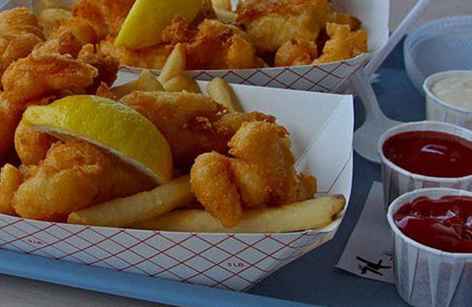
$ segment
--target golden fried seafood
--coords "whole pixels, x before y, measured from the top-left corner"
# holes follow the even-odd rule
[[[48,40],[50,38],[52,33],[53,33],[60,27],[66,23],[72,17],[72,13],[68,10],[60,8],[48,8],[41,11],[38,17],[39,24],[40,24],[43,30],[45,36]]]
[[[82,62],[90,65],[94,67],[98,70],[98,75],[95,80],[95,84],[92,86],[95,90],[99,87],[102,82],[110,86],[115,82],[119,68],[119,61],[115,58],[111,56],[105,54],[100,51],[96,46],[91,44],[86,44],[80,51],[78,55],[77,59]]]
[[[2,82],[4,89],[4,98],[11,104],[22,107],[29,101],[57,93],[82,93],[84,89],[92,85],[98,74],[97,69],[90,65],[86,64],[74,59],[69,56],[56,54],[46,55],[33,53],[26,58],[17,61],[9,66],[2,77]]]
[[[162,31],[162,42],[154,46],[138,49],[131,49],[123,47],[117,47],[113,45],[113,38],[110,37],[100,42],[100,47],[104,53],[112,55],[120,59],[120,63],[125,65],[149,68],[162,68],[167,58],[177,43],[183,43],[185,47],[188,61],[187,66],[188,69],[210,69],[233,68],[249,68],[260,67],[264,65],[263,61],[257,57],[255,49],[241,30],[234,26],[225,24],[217,20],[205,19],[196,27],[183,19],[177,17]]]
[[[294,40],[290,40],[285,43],[277,50],[274,61],[274,66],[283,66],[306,65],[311,64],[318,54],[317,49],[316,43],[314,41]]]
[[[13,141],[16,128],[21,118],[21,110],[11,105],[4,99],[2,94],[0,97],[0,120],[1,124],[0,129],[0,160],[3,160],[8,153],[13,147]]]
[[[152,68],[159,69],[163,67],[167,58],[173,49],[173,44],[160,44],[155,46],[139,49],[130,49],[123,47],[118,47],[114,46],[112,37],[110,37],[100,42],[100,48],[103,53],[110,55],[118,59],[122,65],[135,66],[133,67]]]
[[[64,220],[69,213],[105,201],[119,197],[123,197],[153,188],[152,180],[136,170],[90,144],[78,141],[67,141],[63,143],[56,143],[49,150],[46,157],[33,172],[19,187],[12,199],[12,206],[17,214],[23,217],[45,220]]]
[[[220,105],[209,98],[200,94],[180,92],[141,92],[137,91],[123,97],[121,101],[141,113],[154,123],[168,140],[173,153],[174,162],[177,166],[184,167],[191,165],[198,155],[205,152],[214,151],[225,153],[227,149],[227,143],[243,122],[257,120],[274,121],[273,117],[256,112],[250,113],[229,113]]]
[[[42,39],[32,34],[24,34],[16,36],[12,36],[4,35],[0,34],[0,75],[4,72],[9,65],[18,59],[25,57],[31,52],[36,45],[42,42]]]
[[[165,44],[170,44],[175,45],[179,43],[185,42],[189,42],[193,37],[196,33],[196,28],[184,18],[179,16],[175,16],[172,20],[170,24],[165,27],[161,33],[161,42]]]
[[[353,16],[343,13],[335,11],[333,11],[328,17],[328,23],[333,23],[340,24],[349,25],[352,31],[356,31],[360,29],[362,24],[360,20]]]
[[[48,151],[52,144],[57,140],[53,137],[47,134],[38,131],[34,129],[23,121],[20,121],[16,129],[14,139],[14,143],[16,152],[22,164],[27,165],[32,165],[37,164],[45,158]]]
[[[322,54],[319,58],[314,61],[314,64],[320,64],[352,58],[368,51],[367,36],[367,32],[363,30],[359,30],[352,32],[349,25],[345,25],[332,23],[327,23],[327,32],[329,39],[324,46]]]
[[[253,68],[263,66],[263,62],[257,57],[255,49],[241,30],[234,26],[225,24],[217,20],[212,20],[206,19],[198,27],[197,33],[188,44],[185,44],[188,62],[187,64],[189,69],[201,69],[246,68]]]
[[[242,215],[242,207],[258,207],[266,205],[281,205],[308,199],[314,196],[316,185],[314,177],[297,174],[294,168],[295,161],[290,149],[290,144],[286,130],[274,123],[257,121],[244,123],[229,142],[229,157],[215,152],[202,154],[196,160],[191,170],[191,185],[196,197],[202,205],[226,227],[231,227],[237,225]]]
[[[9,65],[18,59],[26,57],[33,49],[36,45],[43,41],[43,34],[36,18],[27,8],[18,8],[0,12],[0,77]]]
[[[109,35],[116,35],[119,31],[121,25],[135,1],[136,0],[79,0],[75,5],[73,9],[73,15],[86,20],[92,25],[98,35],[98,37],[102,39]]]
[[[64,32],[56,37],[39,44],[33,49],[32,53],[35,55],[46,55],[54,54],[69,55],[76,58],[82,47],[82,43],[77,39],[77,37],[70,32]]]
[[[52,33],[51,38],[57,37],[65,33],[70,33],[75,36],[77,40],[79,40],[82,45],[90,43],[98,43],[99,39],[98,35],[94,27],[86,20],[79,17],[74,16],[66,21],[55,31]]]
[[[197,32],[190,42],[185,44],[188,62],[187,64],[189,69],[212,69],[235,68],[253,68],[263,66],[263,61],[257,57],[255,49],[246,36],[241,30],[234,26],[225,24],[217,20],[210,20],[206,19],[200,24]]]
[[[37,19],[28,8],[20,7],[0,12],[0,33],[3,34],[9,33],[10,34],[33,34],[41,38],[43,38],[42,30],[38,23]]]
[[[237,225],[242,216],[241,198],[236,185],[234,183],[231,174],[231,161],[223,155],[215,152],[211,153],[206,153],[201,155],[196,159],[191,171],[191,179],[192,189],[198,200],[211,214],[219,219],[224,226],[229,227]]]
[[[22,174],[17,168],[10,164],[5,164],[0,171],[0,214],[14,214],[14,211],[12,207],[12,200],[15,193],[18,188],[22,182]]]
[[[285,43],[293,39],[297,39],[307,41],[315,41],[328,19],[328,15],[332,10],[328,0],[281,0],[277,1],[271,0],[246,0],[240,2],[237,10],[238,16],[237,20],[246,30],[252,41],[255,45],[259,53],[274,53]]]

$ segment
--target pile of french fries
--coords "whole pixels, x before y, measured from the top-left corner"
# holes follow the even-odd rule
[[[207,212],[201,209],[195,209],[195,198],[192,192],[189,176],[185,175],[153,190],[124,198],[115,199],[99,205],[74,212],[69,215],[68,222],[74,224],[156,230],[195,232],[239,233],[279,233],[321,228],[331,224],[345,208],[346,201],[342,195],[324,196],[283,206],[246,210],[239,225],[233,228],[224,228],[219,221]],[[199,85],[192,78],[185,74],[186,55],[181,45],[176,45],[158,78],[148,71],[143,71],[137,80],[110,89],[116,97],[120,98],[134,91],[183,91],[201,93]],[[216,78],[209,82],[207,88],[208,95],[215,101],[221,104],[231,112],[243,112],[243,109],[230,85],[220,78]]]

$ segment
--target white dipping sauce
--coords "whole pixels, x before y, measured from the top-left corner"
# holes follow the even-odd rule
[[[445,103],[459,108],[468,111],[472,111],[472,74],[458,74],[446,77],[434,83],[431,90],[434,95]]]

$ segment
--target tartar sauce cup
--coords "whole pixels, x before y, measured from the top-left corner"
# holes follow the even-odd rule
[[[380,156],[381,162],[384,196],[384,201],[385,209],[388,210],[388,206],[399,196],[414,190],[425,188],[443,187],[463,190],[472,191],[472,174],[462,177],[450,178],[452,177],[431,177],[413,173],[397,165],[385,156],[383,149],[385,142],[392,137],[398,134],[406,132],[425,131],[441,132],[460,137],[468,141],[472,142],[472,131],[458,126],[442,122],[428,121],[405,123],[392,128],[384,133],[381,137],[378,143],[378,153]]]
[[[412,306],[453,307],[463,307],[472,305],[472,253],[457,253],[445,252],[419,243],[404,234],[395,223],[394,214],[403,206],[420,197],[424,196],[434,199],[438,199],[444,196],[465,196],[472,197],[472,192],[443,188],[433,188],[431,189],[421,189],[402,195],[392,202],[387,214],[387,219],[394,236],[394,268],[395,284],[398,292],[402,299]]]
[[[441,80],[458,77],[469,78],[472,80],[472,71],[447,71],[434,74],[428,77],[425,81],[423,87],[426,97],[426,120],[445,122],[455,124],[472,130],[472,104],[468,109],[454,105],[438,97],[433,90],[434,85]],[[468,100],[469,102],[472,98],[471,96]]]

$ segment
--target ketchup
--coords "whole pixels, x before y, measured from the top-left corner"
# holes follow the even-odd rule
[[[472,143],[460,137],[447,133],[431,131],[413,131],[400,133],[389,138],[383,145],[383,152],[386,158],[398,166],[411,172],[417,174],[432,177],[452,178],[455,177],[464,177],[472,174]]]
[[[448,252],[465,253],[472,253],[472,197],[454,196],[446,196],[436,200],[425,197],[421,197],[401,207],[394,216],[395,223],[404,234],[418,242],[433,248]]]

